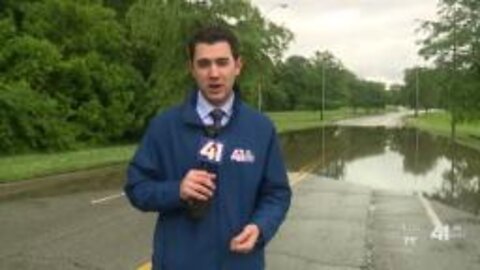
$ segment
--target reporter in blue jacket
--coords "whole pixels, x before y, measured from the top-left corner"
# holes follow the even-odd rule
[[[132,205],[141,210],[159,212],[155,230],[152,261],[153,269],[172,270],[260,270],[265,268],[264,247],[272,238],[285,218],[291,199],[291,192],[275,129],[270,120],[241,101],[239,91],[235,86],[235,81],[242,68],[242,60],[238,53],[238,41],[230,31],[223,27],[213,26],[201,29],[193,36],[188,46],[191,72],[198,86],[185,102],[166,111],[152,120],[129,166],[125,191]],[[189,215],[189,206],[209,202],[205,213],[198,219]],[[205,134],[206,126],[221,125],[221,129],[217,137],[210,137]],[[202,162],[211,162],[216,169],[212,172],[199,167]],[[213,120],[211,114],[215,110],[221,119]]]

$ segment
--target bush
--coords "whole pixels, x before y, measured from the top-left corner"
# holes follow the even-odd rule
[[[21,153],[32,149],[43,150],[51,150],[68,149],[74,147],[77,130],[74,125],[64,121],[65,115],[57,102],[49,97],[32,90],[26,82],[9,83],[9,84],[0,82],[0,154],[6,154]]]

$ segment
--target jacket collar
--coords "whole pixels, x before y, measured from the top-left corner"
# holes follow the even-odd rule
[[[186,99],[182,105],[182,120],[187,124],[199,127],[203,127],[204,126],[202,121],[196,110],[197,99],[198,97],[197,91],[198,87],[193,90],[192,89]],[[237,86],[234,86],[235,96],[233,103],[232,110],[232,114],[227,126],[234,121],[237,116],[238,112],[242,106],[242,102],[240,96],[240,92]]]

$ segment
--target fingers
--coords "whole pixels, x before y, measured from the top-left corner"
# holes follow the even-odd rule
[[[231,243],[231,250],[235,252],[242,253],[247,253],[252,250],[255,243],[256,239],[252,233],[252,232],[246,229],[244,229],[241,233],[234,238]]]
[[[251,230],[250,232],[247,228],[244,228],[242,232],[234,238],[233,237],[233,242],[236,244],[240,244],[245,242],[246,241],[247,241],[251,234]]]
[[[217,175],[202,170],[198,170],[194,175],[197,179],[196,178],[197,182],[198,183],[204,186],[205,186],[211,190],[213,190],[215,189],[215,185],[214,180],[216,176]]]
[[[209,200],[208,199],[213,196],[213,191],[205,186],[194,182],[190,182],[186,184],[186,185],[184,193],[188,199],[195,199],[203,201]]]
[[[245,227],[241,233],[233,238],[231,241],[230,246],[231,251],[241,253],[247,253],[251,251],[254,247],[258,239],[260,232],[258,226],[254,224],[250,224],[246,226]]]
[[[214,184],[215,175],[202,170],[190,170],[182,180],[180,187],[180,197],[185,200],[189,200],[193,199],[205,201],[212,197],[215,189],[215,182]]]

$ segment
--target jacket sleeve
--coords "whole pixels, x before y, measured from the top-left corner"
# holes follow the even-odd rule
[[[253,215],[252,222],[259,226],[261,234],[258,244],[262,246],[266,245],[271,240],[283,221],[289,208],[291,200],[291,191],[284,163],[282,158],[278,140],[275,130],[273,128],[273,131],[267,152],[266,162],[261,186],[259,192],[259,198]]]
[[[156,131],[155,122],[159,126],[159,121],[151,121],[151,122],[136,152],[127,169],[127,180],[124,188],[126,195],[133,206],[143,211],[147,211],[168,212],[182,207],[183,203],[180,198],[180,181],[165,179],[165,169],[161,167],[165,164],[160,160],[161,142],[161,137]]]

